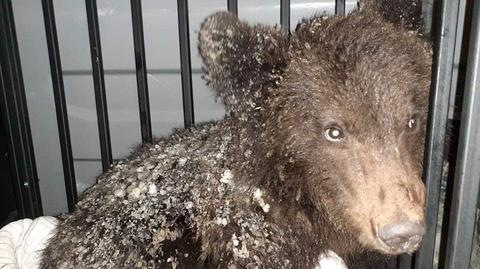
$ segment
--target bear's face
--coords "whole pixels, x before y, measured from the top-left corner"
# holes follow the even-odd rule
[[[288,37],[276,28],[252,27],[240,22],[233,16],[223,13],[212,16],[205,22],[200,33],[200,50],[211,82],[228,107],[240,114],[251,108],[266,115],[266,124],[271,143],[278,156],[282,156],[302,174],[288,179],[290,185],[298,185],[299,193],[293,195],[307,200],[328,217],[329,221],[340,231],[346,232],[367,248],[387,254],[412,252],[417,249],[424,232],[425,189],[421,179],[424,141],[426,127],[431,58],[429,45],[413,34],[385,22],[374,14],[360,12],[345,18],[315,18],[302,22],[292,36]]]
[[[416,250],[424,232],[425,189],[421,179],[423,152],[426,126],[431,63],[429,50],[423,41],[412,35],[373,19],[353,17],[349,19],[332,19],[329,23],[314,19],[299,26],[292,42],[290,61],[285,69],[282,81],[274,96],[272,120],[277,122],[276,127],[284,154],[290,155],[293,160],[302,164],[306,178],[304,192],[316,206],[330,213],[329,217],[343,229],[349,231],[366,247],[388,254],[397,254]]]

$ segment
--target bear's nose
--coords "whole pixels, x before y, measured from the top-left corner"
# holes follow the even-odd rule
[[[425,232],[424,225],[419,223],[418,221],[404,221],[395,223],[388,224],[380,228],[378,232],[378,236],[382,241],[386,245],[397,252],[410,252],[414,251],[417,246],[420,242]]]

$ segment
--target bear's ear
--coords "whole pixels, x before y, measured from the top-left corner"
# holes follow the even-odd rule
[[[256,107],[265,94],[267,88],[277,83],[281,76],[281,72],[286,64],[289,43],[288,34],[277,27],[270,27],[258,25],[251,26],[244,22],[238,20],[236,16],[227,12],[218,12],[206,18],[202,24],[199,34],[199,51],[204,63],[204,68],[206,73],[205,78],[225,104],[229,110],[233,109],[238,110],[241,106]]]
[[[362,0],[358,3],[360,4],[360,9],[369,12],[371,11],[380,13],[386,20],[392,23],[400,26],[408,30],[418,31],[422,29],[422,0]]]

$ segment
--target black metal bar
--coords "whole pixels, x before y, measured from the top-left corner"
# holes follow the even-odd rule
[[[36,165],[29,121],[27,104],[18,47],[13,14],[12,4],[10,0],[0,1],[0,107],[7,140],[11,174],[14,179],[14,188],[17,208],[19,212],[19,217],[23,218],[25,217],[34,218],[43,214],[37,175]]]
[[[96,0],[85,0],[86,6],[89,36],[92,64],[92,70],[95,93],[95,99],[98,125],[99,137],[101,152],[103,171],[107,171],[112,163],[112,155],[108,115],[103,67],[103,65],[99,26]]]
[[[433,261],[434,255],[441,182],[442,177],[446,131],[450,95],[453,83],[452,78],[453,65],[455,53],[457,19],[459,10],[459,1],[444,0],[439,2],[441,8],[439,10],[439,28],[436,32],[436,37],[434,51],[434,58],[432,80],[432,91],[430,95],[429,119],[426,143],[424,167],[424,178],[427,190],[426,213],[425,221],[426,223],[426,233],[423,240],[422,245],[415,258],[415,268],[420,269],[429,268],[433,268]]]
[[[49,57],[52,82],[56,113],[58,127],[64,177],[67,201],[69,211],[72,212],[78,199],[77,194],[73,156],[70,136],[70,132],[68,120],[68,115],[63,78],[60,55],[54,11],[53,0],[42,0],[42,4],[46,35]]]
[[[227,0],[227,7],[228,11],[237,15],[238,15],[238,0]]]
[[[152,142],[152,130],[150,109],[148,88],[147,71],[145,52],[143,22],[141,0],[131,0],[132,26],[133,30],[134,46],[135,53],[136,73],[138,94],[140,117],[142,141],[144,143]]]
[[[136,74],[136,70],[120,69],[106,69],[108,70],[104,70],[104,75],[131,75]],[[148,69],[148,73],[151,74],[161,74],[159,75],[168,74],[181,74],[181,69],[169,69],[166,68],[162,69]],[[71,76],[80,75],[91,75],[93,71],[89,70],[63,70],[63,74],[66,75],[73,75]],[[192,68],[191,70],[192,74],[203,74],[204,72],[199,68]]]
[[[335,0],[335,14],[338,15],[344,16],[346,12],[346,0]]]
[[[191,62],[190,48],[189,29],[188,6],[188,0],[177,0],[179,36],[180,52],[181,71],[182,87],[183,105],[184,121],[185,128],[191,127],[194,123],[193,93],[192,90]]]
[[[479,187],[480,185],[480,150],[480,62],[480,3],[475,1],[474,6],[466,77],[461,122],[454,181],[453,195],[446,254],[446,269],[466,269],[470,268],[470,263],[474,234]]]
[[[431,35],[433,20],[433,15],[434,1],[436,0],[422,0],[422,12],[423,28],[423,32],[426,36],[430,37]]]
[[[411,269],[413,264],[413,260],[411,255],[404,254],[406,255],[400,255],[402,256],[398,257],[398,265],[397,269]]]
[[[464,60],[463,62],[462,55],[469,52],[465,49],[456,49],[455,53],[453,74],[452,79],[455,81],[462,80],[452,85],[450,105],[449,112],[449,119],[454,119],[454,117],[459,119],[460,115],[458,112],[458,108],[459,106],[455,104],[455,102],[461,94],[463,90],[463,84],[459,86],[459,83],[465,82],[466,64]],[[465,26],[466,10],[467,0],[457,0],[460,2],[459,7],[459,11],[458,15],[457,26],[456,47],[463,48],[464,38],[463,34]],[[457,95],[457,90],[460,86],[460,89]],[[464,31],[467,32],[468,30]]]
[[[287,31],[290,31],[290,0],[280,0],[280,23],[282,28]]]

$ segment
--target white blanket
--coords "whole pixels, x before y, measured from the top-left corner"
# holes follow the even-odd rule
[[[39,267],[39,263],[41,256],[41,252],[45,247],[48,239],[54,234],[53,232],[58,222],[57,218],[51,217],[41,217],[34,220],[28,219],[24,219],[13,222],[7,225],[0,230],[0,269],[36,269]]]
[[[38,269],[42,250],[44,249],[49,238],[54,235],[54,231],[58,223],[57,219],[53,217],[41,217],[34,220],[28,219],[23,219],[9,224],[0,230],[0,269]],[[333,252],[329,251],[319,257],[319,265],[313,269],[347,269],[342,259]]]

